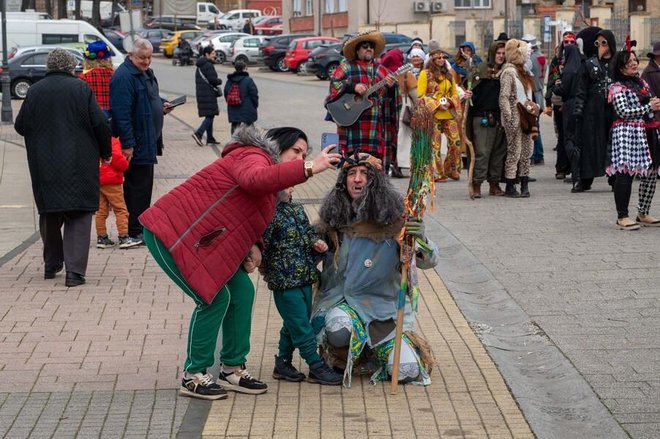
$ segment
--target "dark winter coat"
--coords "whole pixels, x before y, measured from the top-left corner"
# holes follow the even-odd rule
[[[110,102],[112,117],[112,126],[114,135],[120,138],[123,149],[134,148],[131,163],[137,165],[157,164],[157,155],[163,154],[162,131],[163,113],[153,114],[149,91],[148,80],[153,84],[157,94],[158,84],[152,70],[148,69],[146,73],[140,72],[133,64],[127,56],[124,62],[115,72],[110,83]],[[155,121],[158,118],[161,129],[157,130]]]
[[[111,136],[107,119],[87,83],[67,73],[51,72],[42,80],[31,86],[16,118],[15,130],[24,137],[33,192],[39,214],[73,211],[93,212],[99,209],[99,157],[107,159],[111,157]]]
[[[213,87],[222,85],[222,80],[218,76],[212,62],[204,56],[201,56],[196,63],[197,68],[195,74],[196,97],[198,113],[199,117],[215,116],[219,114],[219,110],[216,93]],[[200,72],[206,77],[208,83],[201,77]]]
[[[257,110],[259,102],[258,90],[254,82],[247,72],[235,72],[228,75],[224,90],[225,100],[233,83],[238,83],[242,102],[240,106],[227,105],[228,116],[229,123],[242,123],[253,124],[257,119]]]
[[[612,105],[607,100],[608,89],[612,82],[609,70],[612,59],[600,59],[595,55],[584,62],[580,71],[577,83],[574,103],[573,116],[576,122],[576,132],[575,139],[581,149],[580,178],[592,178],[605,175],[605,171],[611,160],[610,155],[609,135],[614,117],[614,111]]]
[[[210,304],[221,289],[237,271],[253,245],[262,242],[262,236],[275,212],[277,193],[286,188],[302,183],[306,180],[302,159],[279,163],[279,148],[263,131],[253,127],[236,130],[233,138],[234,142],[224,147],[221,157],[160,198],[139,217],[141,223],[159,239],[169,251],[182,275],[194,290],[198,297]]]
[[[650,60],[647,66],[642,73],[642,77],[649,85],[653,95],[660,97],[660,67],[654,60]],[[660,122],[660,112],[655,112],[655,119]]]
[[[313,248],[315,242],[320,238],[310,223],[302,204],[294,202],[278,202],[274,217],[263,236],[264,248],[260,270],[271,291],[279,291],[315,284],[318,279],[318,271],[316,267],[320,255]]]
[[[576,85],[578,81],[578,77],[582,62],[582,57],[576,45],[572,45],[564,48],[564,67],[561,74],[561,84],[552,86],[552,92],[556,95],[562,97],[562,116],[565,139],[574,139],[575,129],[575,121],[573,115],[573,110],[575,102]]]

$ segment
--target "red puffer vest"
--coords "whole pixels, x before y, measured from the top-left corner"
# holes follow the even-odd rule
[[[274,215],[277,192],[305,181],[303,161],[299,160],[276,164],[273,157],[279,155],[273,142],[253,133],[250,139],[252,145],[237,143],[226,146],[221,157],[163,196],[139,217],[141,223],[157,237],[169,251],[184,278],[204,302],[211,303],[219,291],[236,272],[247,255],[252,245],[261,242],[261,237]]]

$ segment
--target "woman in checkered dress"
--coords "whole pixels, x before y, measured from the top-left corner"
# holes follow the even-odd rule
[[[623,50],[615,56],[613,75],[615,82],[609,89],[608,101],[613,104],[617,116],[612,127],[612,163],[608,170],[608,175],[615,175],[614,196],[618,215],[617,226],[623,230],[635,230],[642,226],[660,226],[660,221],[649,214],[651,203],[655,190],[658,171],[657,166],[653,166],[646,129],[655,128],[648,131],[658,136],[658,127],[651,127],[655,123],[653,111],[660,111],[660,98],[653,97],[647,83],[638,76],[638,60],[634,51]],[[632,221],[628,216],[628,208],[632,187],[633,177],[640,176],[638,211],[636,221]]]

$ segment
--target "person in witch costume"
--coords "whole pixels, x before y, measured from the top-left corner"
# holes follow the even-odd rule
[[[613,77],[616,82],[609,88],[608,101],[613,104],[617,117],[612,126],[612,162],[608,170],[608,175],[615,175],[614,196],[618,216],[617,227],[623,230],[635,230],[640,228],[640,224],[646,226],[660,226],[660,220],[648,214],[655,191],[658,172],[653,166],[647,135],[647,127],[657,134],[658,125],[654,117],[654,112],[660,110],[660,98],[653,96],[647,83],[639,77],[638,70],[639,62],[636,54],[631,48],[634,42],[628,37],[625,48],[614,57]],[[640,177],[637,221],[631,220],[628,216],[628,208],[632,187],[632,182],[635,175]]]
[[[320,221],[317,225],[317,231],[330,248],[324,255],[319,288],[312,314],[312,324],[326,359],[335,367],[344,368],[344,386],[350,387],[352,370],[359,359],[363,360],[372,352],[375,357],[376,369],[371,378],[373,382],[388,379],[392,371],[398,297],[401,285],[400,242],[403,226],[408,234],[416,237],[416,265],[425,270],[437,264],[437,246],[425,237],[423,223],[414,221],[404,222],[404,201],[382,171],[382,162],[374,156],[358,152],[351,156],[345,156],[335,186],[325,198],[319,212]],[[427,342],[413,330],[414,312],[408,297],[405,306],[401,355],[399,366],[399,383],[415,382],[426,385],[430,383],[429,373],[433,364]]]

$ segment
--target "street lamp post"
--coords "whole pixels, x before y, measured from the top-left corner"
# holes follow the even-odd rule
[[[2,71],[0,75],[0,82],[2,86],[2,105],[0,115],[0,121],[6,123],[13,123],[13,118],[11,105],[10,84],[10,79],[8,69],[7,42],[6,17],[6,0],[1,0],[2,46]]]

